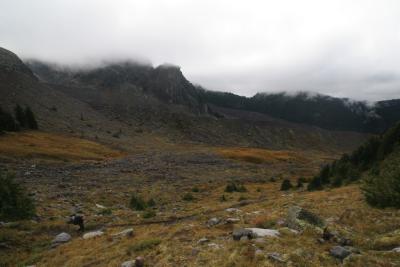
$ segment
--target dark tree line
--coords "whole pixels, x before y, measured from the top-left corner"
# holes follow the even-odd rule
[[[400,123],[397,123],[396,125],[388,130],[382,135],[378,137],[372,137],[352,153],[350,155],[344,154],[340,159],[335,161],[331,164],[325,166],[320,170],[319,174],[314,177],[308,186],[308,190],[319,190],[326,186],[340,186],[343,184],[347,184],[359,180],[363,172],[379,169],[379,163],[383,161],[387,156],[391,154],[396,146],[400,143]]]
[[[14,109],[14,116],[4,110],[0,106],[0,132],[9,131],[19,131],[25,129],[30,129],[34,130],[38,129],[38,124],[35,115],[29,106],[27,106],[24,108],[17,104]]]

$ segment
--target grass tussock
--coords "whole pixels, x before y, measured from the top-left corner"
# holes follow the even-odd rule
[[[151,249],[157,246],[161,243],[161,239],[155,238],[151,239],[146,239],[134,244],[129,247],[128,247],[127,251],[128,253],[144,251],[144,250]]]

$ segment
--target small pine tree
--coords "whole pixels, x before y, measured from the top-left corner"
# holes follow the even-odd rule
[[[148,207],[152,207],[156,206],[156,203],[154,199],[152,198],[151,198],[147,201],[147,205]]]
[[[14,109],[15,115],[15,117],[18,123],[21,128],[26,128],[27,126],[27,122],[24,110],[23,109],[19,104],[17,104]]]
[[[28,105],[25,109],[25,114],[26,124],[27,128],[35,130],[39,129],[38,128],[38,124],[35,117],[34,113],[32,111]]]
[[[286,191],[291,189],[292,188],[292,184],[291,184],[290,180],[286,179],[284,180],[282,181],[284,182],[282,182],[280,190],[282,191]]]
[[[17,131],[18,129],[17,125],[13,117],[8,113],[2,110],[0,106],[0,133],[3,131]]]
[[[140,197],[133,194],[131,197],[130,202],[130,206],[132,209],[140,211],[145,210],[146,206],[146,204],[144,200]]]
[[[26,193],[22,187],[14,181],[14,176],[8,173],[4,173],[0,172],[0,220],[8,220],[27,219],[33,217],[35,214],[35,207],[32,199],[26,195]]]

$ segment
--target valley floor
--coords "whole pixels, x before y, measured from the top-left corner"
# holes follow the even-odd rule
[[[48,133],[28,133],[0,136],[0,168],[15,171],[17,180],[27,188],[36,202],[38,216],[34,220],[2,223],[0,227],[0,266],[111,266],[120,266],[123,262],[144,256],[145,266],[342,266],[400,266],[400,253],[390,251],[400,244],[400,212],[392,209],[375,209],[367,206],[357,184],[327,191],[311,192],[298,188],[285,192],[280,190],[282,179],[290,179],[294,185],[299,177],[309,178],[318,171],[321,164],[339,155],[320,151],[273,151],[262,149],[227,147],[214,147],[190,144],[169,144],[159,140],[142,140],[139,146],[109,142],[104,144],[66,136],[62,137]],[[291,206],[300,206],[318,215],[326,221],[330,229],[351,240],[353,253],[342,262],[329,254],[330,249],[338,244],[334,241],[318,242],[322,235],[322,230],[316,227],[307,226],[298,232],[286,228],[283,222]],[[232,232],[240,228],[262,227],[279,230],[279,236],[233,241]],[[84,214],[86,228],[84,232],[101,231],[102,235],[84,240],[77,227],[66,223],[67,217],[73,213]],[[155,201],[155,206],[143,211],[136,211],[129,208],[129,202],[132,194]],[[56,246],[52,245],[52,240],[63,231],[73,236],[70,241]],[[246,192],[225,192],[226,185],[232,181],[245,186]],[[132,227],[133,235],[114,235]],[[10,146],[17,138],[19,146]]]

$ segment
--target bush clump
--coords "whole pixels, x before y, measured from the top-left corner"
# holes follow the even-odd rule
[[[365,178],[362,186],[362,190],[367,202],[371,205],[377,207],[383,208],[388,207],[393,207],[400,208],[400,153],[395,153],[398,155],[394,155],[382,164],[381,168],[374,172],[370,172]]]
[[[147,209],[149,210],[146,210],[143,214],[143,218],[148,219],[146,218],[151,218],[156,216],[156,212],[153,210]]]
[[[181,198],[185,201],[193,201],[194,199],[193,195],[191,193],[187,193]]]
[[[282,182],[280,190],[283,191],[287,191],[289,190],[293,187],[289,179],[284,179]]]
[[[141,211],[145,210],[147,206],[146,203],[141,197],[134,194],[132,194],[130,201],[130,208],[136,210]]]
[[[231,193],[234,192],[247,192],[247,191],[246,187],[242,184],[236,184],[235,182],[232,182],[228,183],[225,189],[225,192]]]
[[[16,183],[12,174],[8,173],[2,173],[0,170],[0,220],[8,220],[27,219],[32,218],[35,214],[35,207],[32,199],[27,195],[25,191],[20,185]]]

